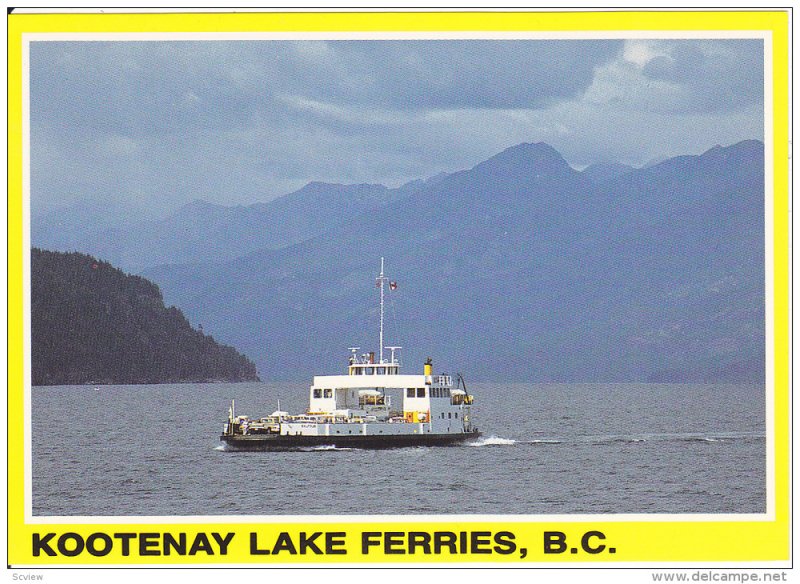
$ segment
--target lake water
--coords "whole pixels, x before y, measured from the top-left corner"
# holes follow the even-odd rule
[[[280,398],[281,408],[297,414],[307,406],[307,384],[244,383],[111,386],[34,387],[32,391],[33,515],[96,515],[505,514],[622,513],[757,513],[766,511],[764,386],[743,385],[585,384],[471,384],[475,398],[474,417],[484,436],[474,444],[452,447],[395,449],[377,451],[324,449],[290,452],[225,452],[218,441],[231,399],[235,397],[237,413],[260,417],[274,411]]]

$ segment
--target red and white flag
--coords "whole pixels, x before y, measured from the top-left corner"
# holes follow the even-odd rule
[[[398,286],[396,281],[391,281],[389,285],[390,289],[391,290],[393,291],[397,289]]]

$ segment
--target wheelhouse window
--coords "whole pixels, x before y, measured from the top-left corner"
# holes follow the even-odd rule
[[[321,398],[322,396],[322,389],[318,388],[317,388],[313,390],[313,397],[316,398]]]
[[[407,388],[407,390],[406,397],[407,397],[411,398],[415,396],[415,388]]]
[[[327,398],[331,398],[333,394],[333,390],[328,388],[324,389],[324,397]]]
[[[417,388],[416,392],[416,396],[419,398],[420,397],[425,397],[425,389],[424,387],[422,388]]]

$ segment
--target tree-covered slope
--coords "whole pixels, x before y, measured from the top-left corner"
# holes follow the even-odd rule
[[[52,252],[33,248],[31,254],[32,383],[36,385],[95,383],[159,383],[193,381],[244,381],[257,379],[255,365],[231,347],[218,344],[212,337],[192,328],[179,309],[165,306],[158,286],[141,277],[128,275],[109,264],[84,254]]]

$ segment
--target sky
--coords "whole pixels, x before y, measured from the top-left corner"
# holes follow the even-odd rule
[[[577,170],[595,162],[620,162],[636,166],[668,156],[701,153],[714,146],[763,137],[763,43],[759,40],[630,40],[184,41],[32,42],[30,53],[31,137],[31,204],[34,215],[86,201],[135,209],[145,215],[160,216],[196,199],[227,205],[269,201],[314,181],[341,183],[380,183],[393,187],[411,180],[468,168],[521,141],[552,144]]]

